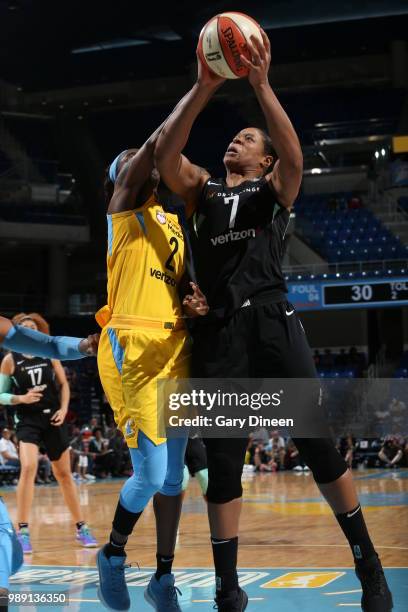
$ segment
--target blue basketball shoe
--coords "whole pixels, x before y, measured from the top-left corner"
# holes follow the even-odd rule
[[[169,611],[178,612],[182,612],[178,602],[178,594],[181,594],[180,590],[175,586],[175,578],[173,574],[163,574],[159,580],[153,575],[144,593],[145,600],[158,612],[165,612]]]
[[[96,559],[97,566],[99,573],[99,581],[98,596],[103,605],[108,609],[117,610],[130,610],[130,598],[125,579],[125,569],[131,566],[125,564],[126,556],[112,556],[108,558],[102,548],[98,553]]]

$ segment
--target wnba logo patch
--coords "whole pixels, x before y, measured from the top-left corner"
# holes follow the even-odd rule
[[[166,222],[166,217],[164,213],[160,211],[157,211],[156,214],[157,219],[161,224],[165,224]]]

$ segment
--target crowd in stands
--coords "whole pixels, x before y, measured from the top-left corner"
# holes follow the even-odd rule
[[[102,390],[94,358],[64,364],[71,391],[71,399],[66,419],[69,431],[72,472],[76,482],[90,482],[108,477],[125,477],[131,474],[132,468],[128,448],[121,432],[116,428],[111,409]],[[338,449],[350,467],[408,467],[408,441],[396,433],[385,435],[391,430],[386,426],[390,419],[406,418],[406,404],[394,397],[381,413],[375,412],[378,422],[384,421],[384,427],[379,430],[384,437],[357,439],[350,434],[338,439]],[[273,472],[285,470],[307,471],[292,440],[281,436],[278,431],[268,432],[264,428],[251,433],[248,443],[246,458],[247,470],[257,472]],[[314,360],[319,374],[324,377],[341,376],[343,372],[352,372],[352,376],[361,376],[367,366],[366,356],[353,347],[335,352],[328,348],[314,350]],[[8,406],[6,410],[0,410],[0,483],[16,483],[20,467],[18,452],[18,443],[14,430],[13,406]],[[40,449],[36,484],[47,484],[54,481],[51,463],[45,451]],[[404,430],[402,422],[401,428],[394,431]]]
[[[78,482],[83,482],[110,477],[120,477],[132,475],[129,451],[122,434],[116,427],[103,427],[95,416],[88,425],[84,425],[81,429],[77,426],[70,427],[70,442],[71,464],[73,476]],[[19,451],[17,438],[14,429],[2,428],[0,440],[0,483],[16,484],[20,469]],[[55,481],[52,471],[52,466],[45,450],[40,448],[35,484],[49,484]]]
[[[313,356],[316,368],[321,377],[361,377],[367,366],[366,354],[357,351],[357,348],[353,346],[347,351],[342,347],[338,353],[333,353],[329,347],[323,351],[315,348]]]
[[[389,435],[383,438],[357,439],[351,434],[338,438],[337,448],[351,470],[360,467],[367,468],[379,467],[392,468],[408,467],[408,439],[404,439],[401,435]],[[251,466],[250,470],[257,472],[274,472],[288,470],[309,472],[309,467],[302,461],[294,442],[289,438],[282,438],[277,430],[269,432],[263,427],[250,434],[246,455],[246,465]]]

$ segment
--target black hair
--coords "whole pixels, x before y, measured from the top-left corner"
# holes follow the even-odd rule
[[[267,132],[259,128],[257,128],[262,137],[264,148],[264,155],[271,155],[273,158],[272,164],[265,169],[265,174],[269,173],[273,168],[273,167],[276,162],[278,157],[276,152],[273,146],[272,140]]]

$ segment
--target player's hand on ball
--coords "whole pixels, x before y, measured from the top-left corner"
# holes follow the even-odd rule
[[[98,346],[100,338],[100,334],[93,334],[88,336],[88,338],[84,339],[80,342],[79,349],[82,353],[88,356],[96,356],[98,351]]]
[[[191,282],[190,285],[192,288],[194,294],[185,296],[183,302],[184,310],[187,316],[190,317],[204,316],[208,313],[209,309],[206,298],[199,288],[195,283]]]
[[[212,88],[217,88],[223,84],[227,80],[219,76],[210,70],[207,65],[202,56],[202,52],[198,45],[196,52],[198,68],[197,83],[202,86]]]
[[[251,85],[255,88],[258,86],[268,83],[268,76],[271,60],[271,56],[270,43],[268,37],[264,31],[260,29],[262,38],[263,44],[252,35],[247,43],[247,44],[252,60],[248,60],[244,55],[240,55],[242,63],[249,69],[248,79]]]

